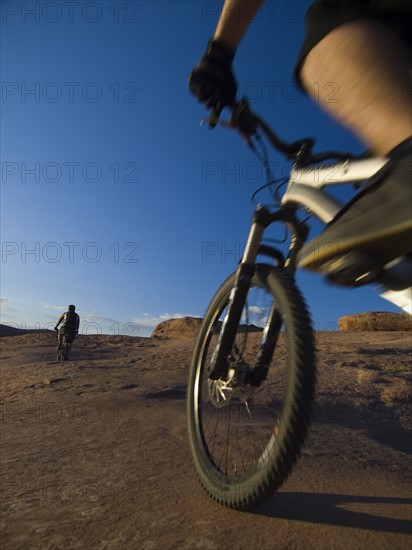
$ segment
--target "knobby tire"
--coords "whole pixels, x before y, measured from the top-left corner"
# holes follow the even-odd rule
[[[228,400],[220,402],[210,392],[208,369],[213,350],[235,281],[235,274],[231,275],[218,290],[206,312],[197,340],[191,363],[187,396],[187,419],[189,440],[193,462],[200,481],[209,496],[222,504],[235,509],[248,509],[262,502],[281,486],[290,473],[303,447],[310,422],[316,382],[314,340],[310,318],[304,301],[292,278],[282,269],[258,263],[253,277],[250,291],[244,307],[243,323],[239,325],[232,355],[241,358],[241,363],[253,368],[258,354],[268,310],[274,301],[283,324],[276,342],[267,378],[258,389],[247,386],[227,392]],[[265,310],[262,294],[268,304]]]

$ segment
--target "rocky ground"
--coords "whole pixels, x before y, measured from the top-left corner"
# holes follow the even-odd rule
[[[319,378],[314,420],[306,448],[295,469],[280,491],[258,508],[249,512],[237,512],[221,507],[206,496],[199,485],[189,455],[185,422],[185,390],[194,337],[192,332],[179,329],[169,331],[169,337],[141,338],[114,336],[79,336],[74,345],[70,363],[55,362],[55,334],[37,333],[1,337],[1,473],[2,477],[1,550],[78,548],[117,549],[279,549],[410,549],[412,541],[410,536],[412,501],[410,388],[411,332],[332,332],[316,334],[319,362]]]

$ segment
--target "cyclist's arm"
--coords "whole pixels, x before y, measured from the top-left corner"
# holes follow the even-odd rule
[[[56,330],[64,319],[64,312],[59,318],[54,328]]]
[[[77,333],[79,332],[80,318],[78,314],[77,317],[77,324],[76,331]]]
[[[217,27],[213,39],[218,41],[235,51],[251,23],[262,5],[264,4],[265,0],[225,0]]]

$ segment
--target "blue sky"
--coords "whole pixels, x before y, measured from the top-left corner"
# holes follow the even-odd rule
[[[93,2],[6,1],[1,3],[1,195],[2,201],[1,224],[2,255],[1,262],[1,322],[25,327],[50,327],[69,303],[75,303],[82,320],[82,332],[124,333],[145,336],[163,319],[185,315],[201,316],[218,285],[234,270],[246,238],[253,207],[250,196],[263,183],[261,167],[237,134],[221,128],[212,131],[198,123],[207,113],[187,91],[187,75],[201,56],[217,22],[221,2],[191,0],[109,1]],[[337,126],[296,88],[292,78],[293,65],[303,37],[305,2],[268,1],[240,46],[234,65],[240,91],[250,99],[253,109],[267,119],[283,138],[293,140],[310,134],[317,138],[318,150],[334,148],[359,152],[364,148],[345,130]],[[380,310],[397,311],[369,288],[353,291],[331,287],[313,274],[301,273],[297,280],[307,299],[316,329],[334,329],[338,316],[361,311]],[[278,175],[282,173],[282,159],[275,153],[270,160],[279,164]]]

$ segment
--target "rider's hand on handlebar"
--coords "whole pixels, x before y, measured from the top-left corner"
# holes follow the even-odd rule
[[[198,64],[191,73],[189,77],[189,87],[192,93],[210,109],[213,109],[216,119],[224,107],[234,105],[237,91],[237,84],[232,71],[232,62],[235,54],[234,51],[220,43],[212,40],[209,43],[205,53]]]

